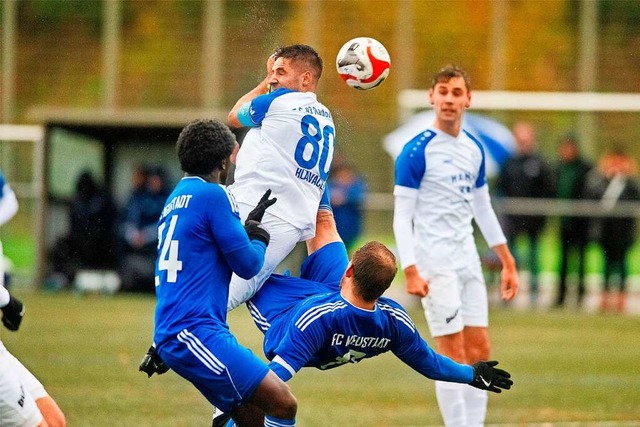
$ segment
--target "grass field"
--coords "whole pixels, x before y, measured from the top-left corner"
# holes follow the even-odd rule
[[[122,295],[111,297],[92,295],[81,297],[71,293],[28,293],[15,291],[26,302],[27,314],[20,332],[11,333],[3,329],[1,337],[7,348],[38,376],[66,414],[71,426],[208,426],[212,409],[192,386],[172,372],[149,380],[136,368],[151,339],[154,303],[153,297]],[[512,373],[516,383],[512,391],[490,397],[488,423],[537,423],[625,421],[640,420],[640,317],[580,314],[572,311],[525,312],[495,306],[491,312],[493,355]],[[432,383],[388,354],[377,358],[325,372],[309,369],[301,371],[290,383],[299,401],[298,426],[425,426],[441,424]],[[230,313],[230,325],[242,342],[261,355],[261,337],[244,308]],[[416,307],[409,309],[424,336],[428,336],[424,319]]]

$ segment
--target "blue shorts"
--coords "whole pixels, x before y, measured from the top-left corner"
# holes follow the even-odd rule
[[[228,330],[219,326],[199,325],[181,331],[176,338],[167,341],[158,348],[158,353],[168,366],[178,374],[192,383],[204,396],[210,403],[224,412],[229,413],[238,406],[250,399],[261,382],[269,372],[269,368],[250,350],[240,345],[232,334]]]
[[[258,328],[265,332],[273,321],[279,316],[287,312],[302,300],[309,296],[335,291],[339,289],[340,282],[349,262],[347,251],[343,242],[335,242],[324,246],[306,258],[301,266],[301,277],[296,277],[272,274],[262,287],[247,304],[252,317]]]

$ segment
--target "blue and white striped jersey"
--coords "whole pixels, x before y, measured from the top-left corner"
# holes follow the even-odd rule
[[[424,132],[417,135],[405,145],[395,164],[395,182],[394,195],[413,199],[415,204],[413,217],[414,245],[416,259],[420,265],[435,265],[446,268],[457,268],[478,261],[478,256],[473,235],[473,202],[475,191],[486,184],[484,151],[477,139],[464,130],[456,137],[431,127]],[[409,244],[406,238],[396,236],[397,245]],[[407,263],[401,259],[403,269]],[[401,257],[407,251],[400,250]]]
[[[158,255],[155,272],[157,301],[155,315],[155,328],[154,341],[159,349],[166,340],[176,337],[180,331],[202,324],[212,325],[227,329],[226,319],[229,284],[233,271],[243,278],[250,278],[260,270],[264,261],[265,245],[259,241],[250,241],[240,221],[235,201],[222,185],[207,182],[199,177],[184,177],[168,197],[158,223]]]
[[[296,92],[282,87],[272,92],[256,97],[251,102],[249,110],[239,113],[239,119],[243,125],[252,127],[247,134],[238,153],[234,181],[230,188],[239,203],[255,205],[267,189],[271,188],[278,201],[268,212],[304,231],[303,240],[312,237],[315,233],[316,212],[329,174],[334,152],[335,128],[330,111],[318,101],[315,92]]]

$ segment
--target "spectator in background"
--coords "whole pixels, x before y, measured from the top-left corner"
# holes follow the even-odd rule
[[[537,144],[535,130],[532,124],[527,122],[517,122],[513,128],[517,151],[516,155],[508,160],[503,167],[496,183],[496,190],[502,197],[529,198],[547,198],[553,196],[553,185],[552,172],[546,161],[537,153]],[[528,240],[528,264],[530,272],[530,279],[529,283],[531,303],[533,307],[537,304],[538,290],[538,258],[539,238],[546,221],[545,216],[519,215],[507,215],[504,220],[506,240],[512,243],[516,259],[521,260],[522,256],[517,252],[516,238],[521,235],[525,235]]]
[[[157,251],[157,223],[169,193],[167,180],[165,171],[159,167],[149,167],[146,171],[146,177],[144,189],[134,187],[128,204],[125,208],[125,216],[121,231],[124,244],[124,251],[120,269],[123,291],[153,293],[155,289],[154,278],[154,268]]]
[[[601,306],[602,311],[613,309],[619,312],[624,311],[626,299],[627,255],[636,238],[636,219],[632,217],[621,217],[611,216],[594,220],[593,236],[597,239],[603,249],[605,262],[604,269],[604,291],[602,295]],[[637,165],[635,161],[619,148],[615,148],[601,158],[595,171],[589,175],[587,192],[593,197],[600,199],[604,209],[609,210],[613,209],[619,201],[633,201],[640,200],[640,189],[636,181]],[[618,292],[613,291],[613,277],[617,273],[618,279]]]
[[[589,238],[589,219],[585,217],[569,217],[560,217],[560,258],[559,289],[555,305],[559,307],[563,306],[565,301],[567,286],[566,287],[569,260],[572,254],[577,262],[578,277],[577,302],[580,307],[585,291],[584,281],[585,271],[585,253]],[[560,161],[556,171],[556,198],[570,200],[582,199],[586,197],[586,178],[592,166],[581,156],[578,144],[574,136],[568,135],[561,141],[558,151]]]
[[[117,261],[116,252],[115,227],[117,209],[111,195],[98,184],[90,171],[83,171],[78,178],[76,185],[76,191],[71,201],[69,213],[69,234],[58,241],[54,247],[51,257],[56,277],[57,287],[62,287],[73,281],[78,271],[83,269],[98,270],[115,269]]]
[[[356,173],[354,169],[345,161],[336,157],[329,181],[330,199],[338,231],[343,240],[348,251],[353,248],[362,231],[363,217],[363,213],[362,209],[366,196],[366,184],[362,176]]]

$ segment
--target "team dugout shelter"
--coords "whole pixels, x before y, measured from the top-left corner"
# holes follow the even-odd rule
[[[138,165],[159,166],[167,172],[168,184],[171,188],[182,176],[175,152],[175,144],[180,132],[187,123],[197,119],[218,119],[226,124],[228,111],[214,110],[120,110],[111,112],[103,110],[35,109],[29,112],[29,121],[41,124],[44,130],[41,153],[37,158],[41,178],[39,199],[41,203],[40,213],[35,220],[36,254],[36,270],[34,274],[34,283],[42,284],[49,270],[48,253],[59,238],[69,234],[69,209],[79,176],[87,170],[112,195],[119,210],[125,205],[132,188],[131,176]],[[244,135],[241,130],[236,134],[240,142]]]

